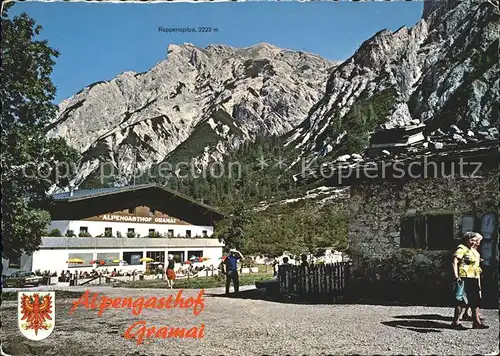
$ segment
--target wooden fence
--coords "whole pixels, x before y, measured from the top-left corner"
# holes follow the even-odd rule
[[[317,297],[338,296],[342,295],[349,279],[349,262],[340,262],[332,264],[314,265],[309,267],[295,266],[280,266],[278,273],[279,290],[282,295],[309,297]]]

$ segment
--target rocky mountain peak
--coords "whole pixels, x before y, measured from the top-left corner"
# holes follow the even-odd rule
[[[202,48],[186,43],[180,45],[172,44],[167,47],[167,58],[145,73],[126,72],[108,81],[93,83],[60,104],[58,115],[48,135],[65,137],[68,142],[83,153],[80,181],[95,170],[100,161],[111,161],[124,175],[129,175],[137,163],[142,170],[161,160],[198,160],[205,162],[218,157],[246,140],[251,140],[258,135],[282,135],[300,123],[312,106],[323,94],[327,76],[336,63],[314,55],[283,49],[264,43],[244,48],[239,48],[223,45],[212,45]]]
[[[474,137],[456,141],[469,141],[492,136],[491,128],[498,124],[498,32],[499,18],[498,1],[460,0],[425,1],[421,20],[411,28],[403,26],[395,32],[383,29],[365,41],[351,57],[342,63],[330,61],[313,54],[280,48],[264,42],[240,49],[218,43],[202,48],[187,43],[167,46],[167,58],[145,73],[125,72],[111,80],[94,83],[60,104],[58,117],[52,125],[50,135],[61,136],[83,153],[80,181],[94,171],[100,161],[111,161],[125,176],[131,173],[136,162],[141,170],[164,160],[171,162],[192,161],[202,165],[221,158],[237,146],[260,135],[284,135],[287,147],[294,149],[297,157],[304,155],[318,157],[364,152],[372,132],[425,124],[425,135],[439,130],[446,132],[454,125],[464,132],[473,132]]]

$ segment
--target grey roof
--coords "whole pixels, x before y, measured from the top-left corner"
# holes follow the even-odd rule
[[[156,188],[164,192],[171,194],[212,211],[224,217],[223,213],[212,207],[197,201],[194,199],[178,192],[161,185],[152,183],[154,184],[145,184],[129,186],[107,188],[85,189],[80,189],[74,190],[71,196],[70,192],[56,193],[52,195],[53,199],[57,201],[68,201],[68,202],[93,198],[101,196],[139,190],[143,189]]]
[[[41,249],[46,249],[91,248],[192,248],[215,247],[221,247],[225,245],[215,238],[125,238],[117,238],[109,237],[105,238],[89,237],[42,237]]]
[[[143,184],[141,185],[130,186],[118,187],[105,188],[85,189],[80,189],[74,190],[73,194],[74,195],[70,196],[70,192],[65,192],[53,194],[52,197],[56,200],[70,200],[77,199],[90,198],[96,196],[108,194],[112,194],[131,190],[131,188],[138,189],[142,189],[142,188],[154,186],[150,184]]]

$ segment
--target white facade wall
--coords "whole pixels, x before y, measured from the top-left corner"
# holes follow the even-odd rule
[[[207,231],[207,236],[211,236],[213,233],[213,226],[207,226],[186,225],[168,224],[152,224],[125,222],[88,221],[80,220],[61,220],[57,221],[52,221],[47,230],[59,229],[63,236],[69,230],[73,230],[73,232],[77,237],[81,227],[87,227],[89,234],[93,237],[104,235],[105,228],[112,228],[112,233],[115,237],[118,230],[123,236],[126,236],[129,228],[133,228],[135,233],[140,235],[142,237],[147,237],[149,234],[149,230],[152,229],[161,234],[167,234],[169,230],[174,230],[174,237],[180,236],[185,237],[187,229],[191,231],[191,236],[203,236],[203,231]]]
[[[212,264],[217,267],[222,256],[222,247],[179,247],[167,248],[149,247],[147,248],[121,248],[99,249],[42,249],[34,253],[32,257],[32,271],[38,270],[42,271],[49,270],[52,272],[56,271],[60,275],[62,271],[70,270],[85,271],[89,272],[94,268],[80,266],[69,268],[67,261],[70,253],[92,253],[95,260],[98,253],[120,254],[118,258],[123,259],[123,252],[142,252],[142,257],[146,257],[146,251],[164,251],[166,260],[169,252],[184,252],[185,259],[189,258],[188,251],[203,251],[203,256],[209,258],[208,265]],[[107,266],[105,265],[98,269],[107,269],[111,271],[116,268],[117,271],[121,270],[122,272],[133,271],[133,270],[142,271],[146,270],[146,262],[139,265],[117,266]],[[176,267],[177,269],[180,265],[179,263]]]

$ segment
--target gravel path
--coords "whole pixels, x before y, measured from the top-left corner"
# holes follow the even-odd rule
[[[5,351],[12,355],[111,355],[121,356],[158,355],[278,355],[360,354],[364,355],[421,354],[455,355],[494,354],[498,353],[499,331],[498,310],[484,310],[482,313],[491,329],[456,331],[448,328],[452,314],[452,308],[383,306],[363,305],[320,305],[286,304],[254,299],[227,298],[212,295],[223,291],[219,288],[206,291],[204,311],[195,317],[192,310],[172,309],[145,309],[140,316],[136,316],[126,309],[107,309],[101,317],[97,317],[97,311],[80,307],[71,315],[67,315],[75,299],[61,299],[56,301],[56,328],[47,339],[40,341],[27,340],[20,332],[17,323],[17,302],[4,302],[2,308],[2,336]],[[125,330],[137,320],[145,320],[148,326],[192,327],[205,324],[204,337],[200,339],[174,339],[148,338],[140,345],[123,337]],[[143,297],[176,295],[176,291],[95,287],[90,290],[114,298],[122,296]],[[195,290],[184,290],[186,296],[196,296],[199,292]],[[246,287],[247,293],[256,294]],[[472,323],[464,323],[469,328]]]

